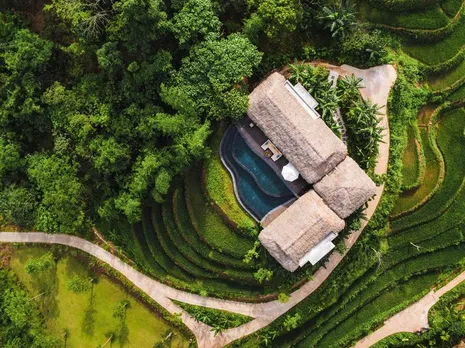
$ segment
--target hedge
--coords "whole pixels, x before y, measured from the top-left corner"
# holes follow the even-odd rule
[[[183,232],[182,235],[186,243],[187,243],[202,256],[228,268],[241,269],[249,269],[252,274],[257,269],[254,262],[247,264],[242,261],[228,255],[221,253],[205,244],[199,237],[197,233],[194,229],[189,218],[189,215],[184,198],[184,193],[180,187],[173,193],[173,212],[174,220],[178,228]]]
[[[465,100],[465,84],[464,84],[450,94],[447,98],[448,101],[453,102],[457,102]]]
[[[388,25],[394,27],[399,27],[407,29],[436,29],[444,27],[449,24],[450,20],[444,13],[439,6],[420,12],[396,12],[384,10],[372,7],[366,3],[360,3],[358,10],[358,14],[363,20],[374,23]]]
[[[465,168],[463,165],[463,158],[465,158],[465,141],[462,133],[465,126],[465,111],[458,109],[448,112],[441,116],[440,126],[438,130],[437,139],[438,145],[443,155],[446,171],[440,187],[435,192],[431,199],[423,206],[414,212],[393,222],[391,227],[395,231],[428,222],[445,213],[461,190],[464,184]],[[459,146],[462,143],[464,146]]]
[[[253,248],[253,241],[245,238],[232,231],[205,201],[199,182],[200,173],[198,169],[192,169],[187,175],[185,181],[185,187],[186,203],[193,226],[204,242],[219,251],[241,259],[243,258],[247,251]]]

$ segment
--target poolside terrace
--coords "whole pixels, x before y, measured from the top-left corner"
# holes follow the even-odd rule
[[[261,146],[269,139],[257,125],[251,127],[250,125],[255,123],[247,116],[237,124],[238,130],[251,149],[253,151],[266,163],[271,167],[280,178],[282,178],[281,172],[284,166],[288,164],[289,162],[284,155],[280,157],[276,161],[266,156],[265,151]],[[311,188],[310,184],[300,176],[295,181],[291,182],[282,179],[285,184],[296,197],[300,197]]]

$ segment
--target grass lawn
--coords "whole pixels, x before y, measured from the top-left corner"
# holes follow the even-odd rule
[[[173,338],[170,347],[187,347],[189,342],[177,331],[142,304],[137,301],[120,286],[115,284],[103,275],[97,276],[97,281],[93,289],[93,299],[91,307],[90,300],[90,292],[76,294],[68,290],[68,282],[73,276],[88,277],[90,272],[87,267],[72,256],[67,256],[59,260],[56,267],[44,276],[39,275],[39,279],[33,278],[25,272],[25,265],[30,258],[40,256],[51,249],[41,247],[22,247],[16,250],[11,260],[11,268],[30,292],[35,296],[41,292],[40,285],[53,290],[49,294],[36,299],[46,319],[48,328],[57,335],[62,335],[65,329],[70,330],[66,346],[70,348],[76,347],[95,347],[106,342],[108,332],[113,332],[117,338],[113,344],[116,347],[130,347],[151,348],[155,343],[163,340],[169,332],[173,332]],[[131,302],[123,325],[119,319],[113,317],[114,308],[121,301],[126,299]],[[128,337],[122,341],[118,337]]]
[[[439,6],[420,12],[395,12],[374,8],[365,2],[361,2],[358,8],[358,13],[363,20],[374,23],[383,24],[395,27],[401,27],[411,29],[437,29],[446,26],[450,21],[447,15],[441,10]]]
[[[420,170],[420,161],[418,148],[415,134],[415,130],[412,125],[408,130],[408,140],[406,148],[404,153],[403,160],[403,168],[402,172],[403,178],[403,187],[410,187],[418,182],[419,178]]]
[[[441,41],[434,43],[406,43],[403,47],[404,52],[411,56],[428,65],[436,65],[452,58],[456,55],[465,44],[465,17],[460,20],[460,22],[451,34]]]

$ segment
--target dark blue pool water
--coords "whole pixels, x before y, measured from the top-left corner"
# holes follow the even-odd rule
[[[221,150],[222,157],[233,174],[240,201],[244,204],[247,209],[260,221],[268,212],[285,203],[294,197],[292,193],[284,184],[274,171],[252,151],[239,133],[236,127],[230,127],[225,133],[222,143]]]
[[[260,187],[260,189],[269,195],[277,197],[289,196],[290,192],[283,182],[271,168],[254,152],[249,147],[238,131],[233,140],[233,156],[236,162],[248,172],[255,180]]]

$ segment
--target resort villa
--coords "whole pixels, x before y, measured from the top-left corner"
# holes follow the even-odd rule
[[[375,184],[347,153],[347,147],[331,130],[320,117],[315,108],[318,104],[300,84],[294,86],[279,73],[273,73],[250,94],[248,116],[236,127],[230,127],[224,136],[221,148],[223,160],[234,179],[236,194],[243,207],[256,219],[262,222],[264,228],[259,236],[261,243],[282,266],[289,271],[293,271],[309,262],[314,265],[335,247],[332,241],[345,226],[344,220],[370,199],[375,193]]]

